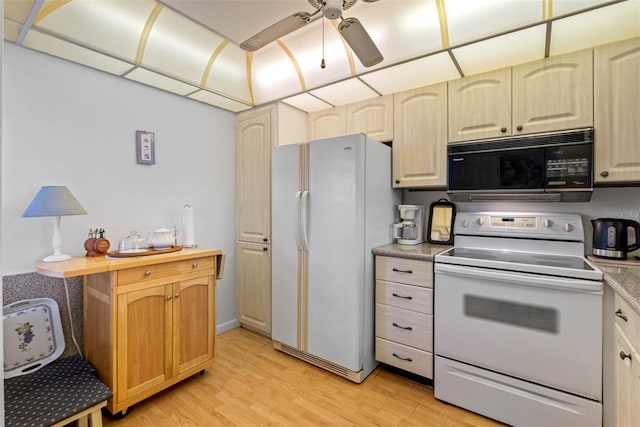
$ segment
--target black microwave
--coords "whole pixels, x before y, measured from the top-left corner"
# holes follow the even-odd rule
[[[447,148],[447,191],[451,200],[460,202],[479,201],[506,201],[510,200],[533,201],[552,201],[585,202],[590,200],[593,189],[593,150],[594,132],[593,127],[568,131],[528,135],[449,144]]]

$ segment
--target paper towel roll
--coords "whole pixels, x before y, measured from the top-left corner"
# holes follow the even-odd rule
[[[195,237],[194,220],[193,209],[190,205],[186,204],[182,210],[182,221],[183,247],[195,247]]]

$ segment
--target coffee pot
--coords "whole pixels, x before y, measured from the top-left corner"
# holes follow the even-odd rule
[[[424,206],[420,205],[399,205],[398,208],[402,222],[393,224],[392,229],[392,237],[395,238],[398,244],[413,245],[422,243],[424,240],[423,234],[424,214]]]
[[[591,221],[593,228],[593,241],[592,252],[594,256],[605,258],[622,259],[627,259],[627,253],[635,250],[640,249],[640,224],[635,221],[627,219],[601,218]],[[633,244],[628,244],[628,232],[629,228],[633,230],[635,234],[635,240]]]

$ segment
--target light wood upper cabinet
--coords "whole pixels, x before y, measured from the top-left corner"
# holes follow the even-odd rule
[[[392,141],[394,136],[393,95],[388,95],[346,105],[346,116],[347,134],[359,133],[363,133],[372,138],[379,141]]]
[[[447,82],[394,94],[394,129],[395,137],[393,143],[393,186],[399,188],[426,187],[439,187],[446,186],[446,155],[447,133]]]
[[[327,138],[345,135],[347,134],[347,120],[346,105],[332,108],[315,112],[309,113],[308,117],[309,135],[310,140],[322,139]]]
[[[593,51],[589,49],[553,57],[512,67],[512,135],[525,134],[593,126]]]
[[[238,115],[236,125],[237,162],[236,166],[237,192],[237,240],[259,243],[271,242],[271,215],[270,211],[271,193],[271,149],[275,142],[274,105]]]
[[[595,111],[595,181],[600,183],[640,181],[640,121],[639,117],[640,107],[640,38],[602,46],[594,49]]]
[[[238,317],[241,324],[254,330],[268,334],[271,333],[271,254],[270,245],[262,245],[250,243],[238,242],[236,257],[239,266],[243,266],[237,270]]]
[[[463,141],[511,135],[511,67],[450,81],[448,85],[449,115],[449,142]]]

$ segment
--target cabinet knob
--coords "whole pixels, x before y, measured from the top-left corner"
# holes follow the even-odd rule
[[[502,127],[501,130],[502,133],[506,133],[507,132],[507,128],[506,127]]]
[[[626,322],[628,321],[627,315],[626,317],[622,312],[621,309],[618,309],[615,313],[616,316],[620,318]]]
[[[601,177],[607,177],[609,176],[609,172],[607,171],[603,171],[600,173]]]
[[[266,251],[264,252],[268,251],[268,248],[267,247],[263,247],[263,251]]]
[[[169,300],[173,299],[172,298],[172,295],[167,295],[166,299]]]
[[[264,237],[263,240],[263,242],[268,242],[268,238],[266,237]]]
[[[400,180],[396,179],[395,182],[395,184],[400,184]]]
[[[144,272],[145,276],[149,276],[151,275],[151,271],[149,270],[148,270]]]
[[[194,262],[192,265],[192,268],[197,268],[198,267],[198,263]]]
[[[632,357],[630,353],[629,354],[625,354],[624,351],[621,350],[619,354],[621,360],[625,360],[627,358],[630,360],[628,361],[632,361]]]
[[[176,293],[175,296],[176,299],[180,297],[180,294],[178,293]]]
[[[516,127],[517,131],[521,131],[523,130],[523,126],[521,125],[519,125]]]

